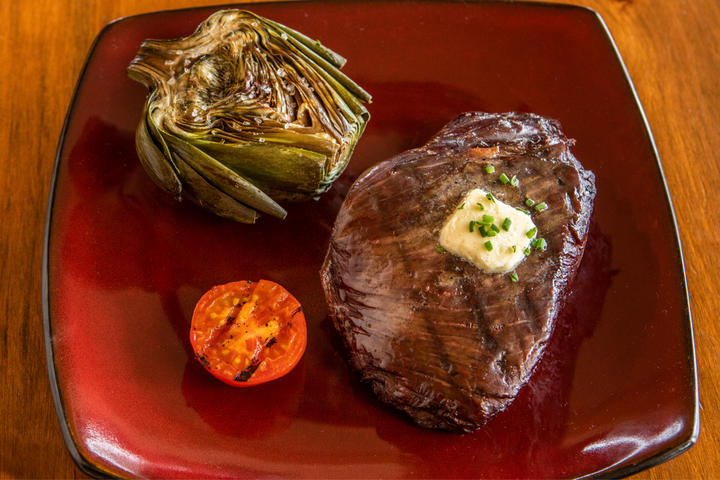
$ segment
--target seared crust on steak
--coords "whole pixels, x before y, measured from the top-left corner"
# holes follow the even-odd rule
[[[379,399],[408,413],[419,425],[459,432],[473,432],[510,404],[531,375],[550,336],[583,254],[595,192],[594,175],[582,167],[568,149],[574,142],[565,137],[558,122],[532,114],[491,114],[472,112],[457,117],[423,147],[407,151],[368,170],[352,186],[338,214],[321,275],[331,317],[348,350],[350,363],[372,387]],[[469,191],[480,187],[508,204],[530,210],[540,238],[547,240],[547,250],[535,250],[514,270],[520,279],[513,283],[507,274],[488,274],[457,257],[437,250],[440,229]],[[526,198],[547,203],[548,209],[539,212],[524,205]],[[519,178],[519,186],[505,185],[497,179],[501,173]],[[493,164],[496,173],[488,174],[483,166]]]

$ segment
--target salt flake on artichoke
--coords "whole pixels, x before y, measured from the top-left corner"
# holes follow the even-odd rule
[[[173,40],[145,40],[127,70],[131,78],[151,89],[136,134],[136,148],[142,164],[155,183],[178,200],[186,198],[217,215],[252,224],[261,212],[283,218],[287,212],[276,202],[311,200],[326,192],[346,167],[370,116],[362,102],[370,102],[371,96],[340,71],[346,60],[301,33],[247,11],[223,10],[212,15],[189,37]]]

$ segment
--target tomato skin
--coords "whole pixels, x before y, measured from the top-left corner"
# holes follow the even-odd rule
[[[257,282],[241,281],[213,287],[201,297],[194,310],[190,332],[190,340],[197,359],[210,373],[220,380],[235,387],[246,387],[261,384],[284,376],[296,366],[304,353],[307,342],[307,327],[301,305],[287,290],[275,282],[261,280]]]

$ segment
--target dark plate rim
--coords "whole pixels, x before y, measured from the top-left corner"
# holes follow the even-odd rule
[[[100,31],[92,43],[78,77],[68,108],[58,142],[47,203],[42,259],[42,284],[41,293],[46,360],[51,391],[62,435],[71,458],[82,472],[94,478],[123,478],[105,470],[90,461],[81,453],[69,427],[57,374],[53,345],[52,324],[50,315],[49,272],[49,251],[53,210],[58,172],[68,127],[71,122],[79,90],[85,79],[88,65],[100,40],[117,24],[140,17],[168,13],[178,13],[213,8],[251,8],[259,4],[236,3],[194,7],[150,12],[119,18],[108,23]],[[698,441],[700,431],[699,408],[699,395],[696,352],[685,265],[677,221],[664,172],[650,126],[636,90],[615,42],[602,16],[591,8],[584,6],[552,3],[540,1],[528,1],[521,4],[536,7],[562,9],[583,10],[592,15],[600,25],[622,70],[627,86],[631,92],[637,109],[640,114],[663,186],[668,214],[672,221],[675,244],[679,256],[678,267],[681,274],[681,288],[684,299],[684,322],[686,349],[690,354],[687,359],[687,367],[692,379],[693,401],[693,426],[691,435],[676,445],[637,463],[621,466],[611,466],[606,469],[580,478],[624,478],[654,467],[670,460],[687,451]],[[469,0],[473,3],[508,4],[513,0]],[[294,3],[323,3],[330,0],[290,0]],[[459,3],[454,0],[418,0],[430,3]],[[259,5],[289,3],[279,0],[266,2]],[[383,2],[399,2],[403,0],[376,0]]]

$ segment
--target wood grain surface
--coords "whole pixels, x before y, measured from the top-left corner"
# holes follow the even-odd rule
[[[63,442],[49,386],[43,335],[41,296],[41,267],[46,208],[56,148],[73,90],[89,48],[102,27],[114,19],[151,11],[216,4],[208,0],[34,0],[0,0],[0,202],[0,413],[0,478],[87,478],[73,463]],[[655,138],[675,208],[683,247],[697,345],[701,409],[701,433],[697,445],[678,457],[633,478],[701,479],[720,478],[720,414],[720,364],[715,353],[719,350],[720,274],[718,267],[720,208],[712,203],[714,189],[720,187],[720,135],[717,130],[720,119],[720,2],[716,0],[569,0],[563,3],[583,4],[597,10],[606,21],[633,80]]]

